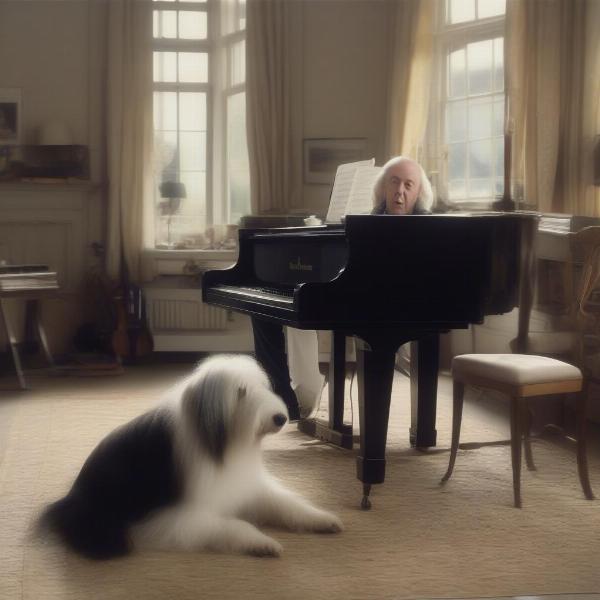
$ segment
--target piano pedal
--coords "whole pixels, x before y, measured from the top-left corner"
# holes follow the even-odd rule
[[[365,510],[370,510],[372,505],[371,504],[369,497],[370,492],[371,488],[371,484],[363,484],[363,497],[361,503],[361,509],[367,511]]]

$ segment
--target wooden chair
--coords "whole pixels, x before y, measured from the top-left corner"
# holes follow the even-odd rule
[[[467,354],[454,357],[452,364],[453,390],[453,418],[451,451],[448,469],[442,480],[446,482],[452,474],[459,445],[464,391],[467,384],[504,393],[510,397],[510,419],[514,504],[518,509],[522,506],[520,489],[521,449],[524,441],[526,462],[529,470],[535,470],[529,434],[527,404],[529,398],[554,394],[577,393],[576,424],[578,474],[585,496],[589,500],[594,499],[589,479],[587,460],[585,431],[586,417],[586,398],[581,371],[577,367],[549,357],[519,354]]]
[[[600,352],[600,226],[592,226],[568,234],[568,255],[563,271],[562,289],[563,293],[562,311],[557,314],[547,313],[548,320],[555,323],[553,330],[542,332],[520,331],[521,339],[514,339],[510,347],[513,351],[531,354],[550,356],[569,362],[579,367],[588,382],[600,378],[600,373],[596,374],[590,364],[589,358],[592,354]]]

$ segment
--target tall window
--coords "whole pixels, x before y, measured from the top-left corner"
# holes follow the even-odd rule
[[[504,76],[503,53],[505,0],[444,0],[440,5],[436,67],[439,78],[439,102],[432,102],[433,130],[431,137],[439,163],[440,178],[437,182],[443,195],[452,204],[466,208],[487,207],[504,192]]]
[[[249,181],[245,126],[245,0],[154,0],[153,43],[154,72],[155,214],[154,224],[155,244],[157,248],[218,248],[223,241],[223,225],[236,222],[242,214],[249,212]]]

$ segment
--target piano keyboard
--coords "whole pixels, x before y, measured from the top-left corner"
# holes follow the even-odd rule
[[[217,291],[225,293],[234,297],[251,300],[257,300],[270,305],[290,307],[293,303],[293,289],[288,288],[253,287],[239,286],[218,285],[213,288]]]

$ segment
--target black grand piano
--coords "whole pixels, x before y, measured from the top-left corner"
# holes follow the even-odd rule
[[[357,477],[363,484],[362,508],[370,508],[369,494],[372,484],[384,482],[387,429],[396,350],[405,342],[418,341],[418,354],[412,357],[419,370],[411,380],[413,394],[411,442],[418,447],[434,446],[439,337],[440,333],[482,322],[486,315],[503,313],[531,302],[530,273],[532,262],[532,244],[538,221],[534,213],[503,213],[411,215],[402,217],[382,215],[348,215],[343,225],[254,229],[239,229],[239,261],[229,269],[206,271],[202,279],[203,301],[301,329],[334,330],[333,369],[337,383],[330,376],[330,428],[342,436],[351,436],[342,422],[343,404],[343,371],[338,364],[345,358],[339,342],[348,334],[356,337],[360,432],[360,450],[357,459]],[[528,319],[529,305],[522,315]]]

